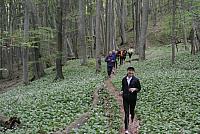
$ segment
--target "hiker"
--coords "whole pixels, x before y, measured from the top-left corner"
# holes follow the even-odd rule
[[[125,63],[127,52],[126,50],[123,50],[123,63]]]
[[[134,51],[133,48],[129,48],[128,51],[128,55],[130,60],[132,56]]]
[[[113,67],[114,63],[113,65],[114,61],[112,54],[112,51],[109,51],[109,55],[106,57],[105,62],[107,62],[107,69],[108,77],[111,78],[111,75]]]
[[[120,60],[120,51],[121,50],[117,49],[117,57],[118,63]]]
[[[123,103],[125,115],[124,124],[125,122],[125,134],[128,134],[129,117],[129,111],[131,115],[131,120],[133,123],[134,115],[134,111],[136,104],[137,98],[137,94],[141,89],[141,87],[139,79],[134,76],[135,70],[133,67],[128,67],[127,70],[127,74],[122,80],[122,88],[120,94],[121,96],[122,94],[123,99]]]
[[[120,65],[123,65],[123,58],[124,60],[123,54],[123,50],[120,50],[119,54],[120,60]]]
[[[115,51],[116,58],[115,61],[115,68],[117,69],[119,59],[118,61],[118,54],[117,56],[118,52],[119,51]]]
[[[112,55],[113,63],[112,61],[113,65],[113,70],[112,71],[114,75],[115,72],[116,67],[117,68],[116,64],[117,58],[116,51],[114,50],[112,51]]]

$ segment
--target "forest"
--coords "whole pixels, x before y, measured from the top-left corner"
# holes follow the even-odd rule
[[[0,0],[0,133],[11,134],[58,134],[62,133],[77,134],[124,134],[124,120],[123,97],[119,95],[122,87],[122,78],[127,75],[127,68],[131,66],[135,67],[135,76],[140,79],[142,89],[138,94],[134,122],[129,124],[129,134],[173,134],[177,133],[184,134],[200,134],[200,66],[200,0]],[[110,79],[107,74],[110,64],[105,62],[105,58],[109,55],[110,51],[115,52],[126,51],[123,64],[117,58],[114,62],[118,63],[114,68]],[[132,57],[128,57],[129,49],[133,49]]]

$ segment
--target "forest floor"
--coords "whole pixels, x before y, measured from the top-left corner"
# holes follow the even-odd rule
[[[124,122],[124,114],[125,114],[123,109],[123,105],[122,96],[120,96],[119,91],[113,84],[112,81],[112,79],[115,75],[114,76],[113,74],[111,79],[108,79],[104,81],[105,87],[110,95],[114,97],[120,108],[121,116],[121,122]],[[84,125],[89,119],[91,117],[91,113],[90,112],[86,112],[79,116],[75,121],[70,124],[63,130],[55,132],[54,134],[64,134],[72,132],[72,130],[77,129]],[[132,134],[138,134],[139,132],[139,120],[135,117],[133,122],[130,122],[129,127],[129,133]],[[98,90],[97,88],[93,94],[93,108],[95,108],[99,100],[99,95],[98,93],[100,89],[99,87]],[[124,124],[121,124],[120,133],[120,134],[124,134],[125,129],[124,128]],[[102,86],[101,88],[103,88]]]
[[[83,114],[78,117],[80,118],[78,118],[68,125],[65,129],[55,132],[54,134],[67,134],[71,133],[74,129],[77,129],[84,125],[89,119],[90,118],[92,114],[91,111],[87,111],[89,112],[83,113]],[[98,93],[101,88],[103,88],[102,86],[98,88],[97,87],[93,94],[93,99],[92,106],[94,109],[97,105],[99,101],[99,95]]]
[[[82,67],[77,70],[76,68],[79,67],[79,63],[74,61],[64,68],[64,75],[66,76],[65,80],[56,83],[52,83],[54,76],[51,70],[46,71],[50,74],[39,80],[34,82],[27,87],[22,86],[16,90],[3,94],[2,93],[14,88],[21,82],[20,78],[10,81],[6,80],[0,81],[0,102],[4,102],[0,105],[0,109],[4,114],[11,110],[17,111],[25,124],[30,123],[27,121],[36,121],[31,124],[36,127],[32,127],[23,129],[17,129],[15,134],[25,134],[34,130],[35,134],[38,130],[34,128],[38,128],[43,124],[45,125],[40,128],[48,132],[56,132],[60,130],[65,132],[81,127],[74,133],[100,133],[104,133],[113,131],[116,133],[124,134],[124,114],[122,98],[119,94],[121,85],[121,79],[126,73],[126,68],[131,65],[135,67],[137,71],[136,74],[140,79],[143,85],[142,91],[137,102],[138,106],[136,110],[136,117],[133,123],[130,123],[129,128],[130,134],[147,133],[153,132],[156,133],[163,132],[176,133],[181,131],[195,133],[199,132],[199,97],[199,59],[200,54],[193,56],[184,51],[177,53],[176,64],[171,65],[170,56],[171,49],[169,46],[159,47],[149,49],[146,53],[147,59],[145,62],[140,62],[134,61],[118,68],[116,75],[113,75],[111,79],[105,79],[105,69],[104,73],[97,76],[93,73],[96,69],[93,67]],[[104,83],[103,91],[108,93],[103,98],[101,92],[98,91],[96,86],[100,81]],[[165,118],[177,123],[187,127],[179,127],[164,120]],[[19,100],[16,104],[10,103],[10,100]],[[79,110],[77,106],[81,107],[85,103],[89,104]],[[119,107],[112,107],[113,102],[119,105]],[[177,115],[183,114],[182,111],[184,111],[184,118]],[[113,97],[115,101],[110,101],[109,97]],[[29,112],[32,114],[38,112],[33,116],[29,116]],[[41,109],[41,102],[45,113]],[[59,122],[52,121],[51,118],[55,119]],[[134,56],[133,59],[137,59],[139,57]],[[81,98],[85,93],[85,99]],[[73,105],[75,109],[69,109]],[[159,120],[157,119],[163,116],[163,119]],[[48,115],[46,111],[50,114],[54,115],[52,116]],[[44,124],[47,122],[51,122],[51,124]],[[90,62],[95,65],[95,61]],[[8,115],[9,117],[12,113],[11,111]],[[79,101],[82,103],[73,103]],[[165,111],[168,107],[169,111]],[[163,123],[167,124],[169,125],[163,125]],[[75,114],[69,114],[70,112]],[[77,80],[80,76],[81,78]],[[60,118],[61,116],[65,118]],[[49,116],[50,118],[45,118]]]

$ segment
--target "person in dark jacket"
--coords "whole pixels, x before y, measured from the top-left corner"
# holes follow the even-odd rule
[[[133,123],[134,115],[134,111],[136,104],[137,98],[137,94],[141,89],[141,87],[139,79],[134,76],[135,70],[133,67],[128,67],[127,70],[127,74],[122,80],[122,88],[120,94],[121,96],[122,94],[123,99],[123,103],[125,115],[125,121],[124,119],[125,127],[125,134],[128,134],[129,116],[129,111],[131,115],[131,120]]]
[[[107,62],[107,72],[110,79],[112,71],[114,65],[113,62],[114,64],[114,59],[112,53],[112,51],[110,51],[108,56],[106,57],[105,62]]]
[[[127,55],[127,51],[125,50],[123,50],[123,63],[125,63],[126,57]]]
[[[119,54],[120,56],[119,55],[120,59],[120,65],[123,65],[123,61],[124,55],[123,54],[123,50],[120,50]]]
[[[112,51],[113,61],[113,68],[112,72],[115,73],[115,69],[118,67],[116,66],[117,58],[116,51],[114,50]]]
[[[121,50],[117,49],[117,59],[119,62],[120,58],[120,51]]]

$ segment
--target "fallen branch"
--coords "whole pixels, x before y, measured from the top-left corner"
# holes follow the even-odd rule
[[[4,128],[3,131],[6,131],[7,129],[11,129],[15,128],[17,124],[21,124],[20,119],[17,117],[10,117],[10,118],[5,116],[1,114],[0,115],[0,126],[1,126]]]

